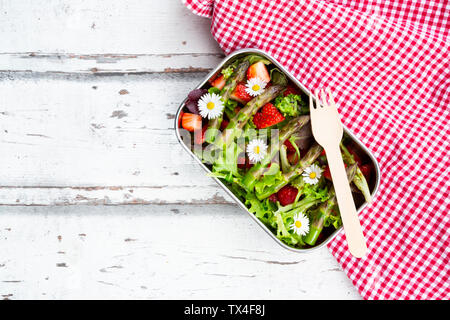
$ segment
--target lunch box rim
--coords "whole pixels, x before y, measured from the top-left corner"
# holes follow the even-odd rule
[[[269,228],[252,213],[248,211],[248,209],[242,201],[234,195],[232,191],[216,177],[211,177],[218,185],[222,187],[225,191],[241,208],[247,212],[255,222],[281,246],[291,251],[301,253],[313,252],[325,246],[329,243],[343,230],[343,226],[336,230],[331,234],[323,242],[316,246],[309,248],[297,248],[291,247],[279,240]],[[227,62],[239,55],[246,54],[257,54],[263,56],[269,60],[287,76],[289,80],[299,87],[304,93],[310,96],[311,92],[307,89],[288,71],[273,57],[267,53],[259,49],[251,48],[246,48],[235,51],[223,58],[216,68],[211,71],[200,84],[193,89],[198,89],[203,87],[213,75],[217,73]],[[352,133],[343,124],[344,131],[369,157],[373,163],[376,175],[374,188],[371,194],[373,200],[378,190],[380,182],[380,171],[378,162],[370,150]],[[180,114],[187,100],[187,96],[182,102],[179,107],[176,114],[174,123],[176,136],[182,146],[207,173],[211,173],[210,169],[198,158],[182,140],[180,135],[178,126]],[[365,201],[357,210],[358,214],[369,204]]]

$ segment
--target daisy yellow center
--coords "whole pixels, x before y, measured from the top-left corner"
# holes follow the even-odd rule
[[[210,110],[214,109],[215,105],[213,102],[208,102],[206,106],[208,107],[206,108]]]
[[[309,178],[313,179],[316,178],[316,173],[315,172],[311,172],[309,175]]]
[[[296,228],[300,228],[302,225],[302,223],[298,220],[296,221],[295,222],[295,226]]]
[[[254,153],[259,154],[260,152],[260,148],[261,147],[257,146],[255,147],[254,148]]]
[[[256,84],[252,86],[252,90],[254,91],[258,91],[262,88],[257,84]]]

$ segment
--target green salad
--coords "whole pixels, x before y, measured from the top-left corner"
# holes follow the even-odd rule
[[[205,87],[191,91],[179,118],[179,127],[186,130],[191,141],[184,141],[191,146],[193,151],[211,171],[211,175],[221,180],[245,205],[264,224],[284,243],[294,248],[308,248],[319,244],[336,229],[340,228],[342,223],[325,154],[321,146],[315,142],[311,130],[307,96],[288,80],[284,73],[264,57],[253,53],[233,59],[213,76]],[[345,135],[340,145],[348,176],[356,202],[370,201],[370,192],[368,182],[374,174],[374,169],[369,159]]]

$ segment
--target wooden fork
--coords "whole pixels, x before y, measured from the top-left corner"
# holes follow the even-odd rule
[[[310,96],[310,111],[312,131],[314,138],[325,150],[328,163],[344,228],[349,250],[354,257],[361,258],[366,254],[367,248],[366,242],[361,228],[346,172],[339,145],[343,135],[343,128],[337,108],[330,89],[327,89],[328,101],[324,90],[320,91],[321,101],[319,98],[318,91],[315,89],[315,107],[312,96]]]

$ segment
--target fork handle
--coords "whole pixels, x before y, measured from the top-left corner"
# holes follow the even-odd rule
[[[357,258],[361,258],[367,253],[367,247],[355,206],[345,168],[341,153],[337,143],[336,147],[325,149],[332,179],[339,208],[350,253]]]

